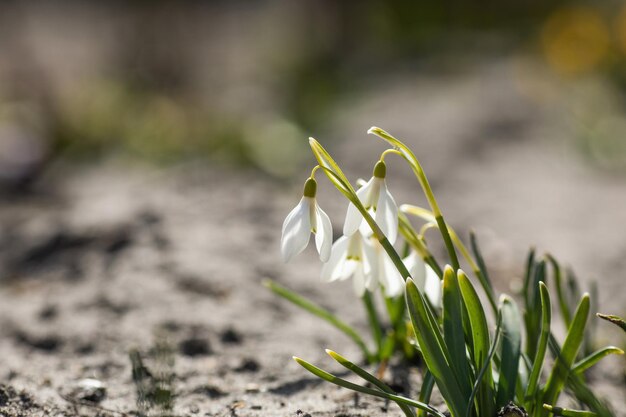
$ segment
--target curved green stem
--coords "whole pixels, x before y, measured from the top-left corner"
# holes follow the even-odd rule
[[[455,271],[460,268],[457,255],[451,240],[446,223],[440,210],[431,187],[423,169],[418,160],[410,149],[400,141],[382,129],[375,127],[371,127],[367,132],[378,136],[392,145],[410,165],[415,175],[418,180],[431,208],[438,225],[448,252],[451,263]]]

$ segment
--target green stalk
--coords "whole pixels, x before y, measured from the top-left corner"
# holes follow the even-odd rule
[[[590,299],[588,294],[584,294],[573,317],[565,340],[559,356],[557,357],[551,373],[547,381],[543,397],[543,402],[547,404],[555,404],[562,389],[566,382],[571,371],[571,368],[582,342],[590,308]],[[543,416],[548,414],[547,410],[544,410]]]
[[[324,320],[342,332],[351,339],[360,348],[368,362],[375,362],[374,355],[370,352],[365,343],[358,333],[350,326],[328,311],[308,300],[273,281],[268,279],[263,281],[263,285],[279,296],[289,301],[299,307]]]
[[[534,358],[531,372],[523,400],[534,408],[537,397],[539,379],[544,361],[550,333],[551,319],[551,303],[548,289],[544,283],[540,281],[541,313],[542,315],[540,335],[537,350]],[[531,406],[526,408],[532,413]]]
[[[445,415],[430,405],[426,404],[400,396],[381,391],[376,390],[355,384],[331,374],[307,362],[300,358],[294,357],[293,359],[299,364],[313,374],[327,381],[342,387],[350,389],[354,391],[394,401],[398,404],[404,404],[425,410],[425,411],[438,417],[446,417]]]
[[[446,223],[440,210],[429,182],[421,165],[411,150],[407,146],[384,130],[377,127],[373,127],[368,130],[368,133],[376,135],[389,143],[400,152],[403,158],[408,162],[412,169],[422,188],[437,222],[450,258],[451,263],[455,271],[460,269],[458,258],[450,237]]]
[[[325,352],[341,365],[375,386],[382,391],[389,394],[396,394],[389,386],[376,377],[334,351],[327,349]],[[397,403],[405,414],[405,415],[415,417],[413,411],[405,404]]]
[[[363,303],[368,317],[368,321],[375,343],[377,347],[377,356],[379,360],[383,344],[383,331],[380,322],[378,314],[369,290],[366,290],[362,298]]]

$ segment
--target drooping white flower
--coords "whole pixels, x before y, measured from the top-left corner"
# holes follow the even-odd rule
[[[398,208],[396,203],[387,188],[385,179],[386,175],[386,167],[384,161],[378,161],[375,166],[372,178],[357,191],[357,196],[372,216],[392,245],[396,240],[398,228]],[[365,236],[372,235],[372,230],[354,204],[350,203],[347,212],[343,230],[344,235],[350,236],[358,230]]]
[[[439,308],[442,304],[442,281],[430,265],[426,264],[418,253],[413,250],[403,261],[417,287],[426,295],[433,306]]]
[[[283,224],[281,242],[281,251],[284,262],[287,262],[294,256],[300,253],[305,249],[309,242],[311,232],[315,234],[316,247],[322,262],[326,262],[330,259],[332,239],[332,225],[328,216],[318,205],[315,197],[316,193],[316,182],[313,178],[309,178],[305,183],[303,196],[299,203],[287,216]]]
[[[321,273],[321,277],[323,281],[328,282],[353,278],[353,286],[356,294],[360,297],[364,295],[366,289],[373,290],[376,288],[376,282],[373,278],[373,263],[376,256],[375,252],[371,245],[366,242],[360,233],[355,233],[350,236],[342,236],[333,244],[329,261],[323,267]]]
[[[388,297],[395,297],[404,293],[405,283],[404,279],[383,247],[376,239],[372,238],[371,243],[374,249],[375,255],[372,262],[372,281],[380,283],[384,289],[385,295]]]

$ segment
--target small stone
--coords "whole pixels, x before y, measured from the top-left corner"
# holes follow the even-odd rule
[[[528,417],[526,410],[522,407],[516,405],[510,401],[507,405],[501,408],[498,412],[497,417]]]
[[[90,402],[96,404],[100,403],[106,396],[106,388],[103,382],[96,379],[90,378],[86,378],[77,382],[76,386],[71,394],[72,397],[78,400]]]
[[[260,365],[256,360],[248,358],[247,358],[242,361],[240,365],[233,370],[236,372],[258,372],[260,369]]]
[[[246,393],[258,393],[260,392],[260,388],[258,384],[252,383],[248,383],[250,384],[247,384],[245,389]]]
[[[242,341],[242,337],[236,330],[232,328],[227,328],[221,335],[221,339],[222,343],[227,344],[240,344]]]
[[[208,340],[203,338],[195,337],[191,337],[180,342],[179,347],[180,352],[184,355],[192,357],[197,356],[204,356],[208,355],[212,353]]]

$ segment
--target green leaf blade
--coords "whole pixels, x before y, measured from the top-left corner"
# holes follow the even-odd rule
[[[590,298],[588,294],[584,294],[573,316],[567,335],[560,353],[556,359],[553,369],[548,378],[543,395],[543,403],[550,404],[555,404],[563,387],[567,381],[573,363],[583,341],[585,329],[590,309]],[[546,416],[547,410],[544,414]]]
[[[609,346],[598,350],[594,352],[590,355],[582,359],[573,365],[572,369],[572,373],[577,374],[583,373],[586,370],[593,366],[603,358],[609,355],[614,354],[620,355],[625,354],[623,350],[614,346]]]
[[[458,276],[460,291],[466,306],[470,322],[471,329],[473,336],[472,340],[473,342],[472,356],[475,369],[477,373],[482,369],[486,367],[480,380],[480,388],[478,392],[479,409],[487,415],[493,415],[495,410],[494,391],[492,372],[489,353],[490,349],[490,340],[487,319],[480,300],[476,291],[466,274],[460,271]]]
[[[407,306],[416,337],[418,341],[425,363],[432,374],[441,393],[453,416],[461,416],[467,406],[467,397],[464,397],[458,384],[456,376],[451,368],[447,353],[448,351],[440,331],[426,304],[423,294],[421,294],[413,281],[409,279],[406,284],[406,294]]]
[[[538,395],[538,385],[544,361],[550,335],[551,317],[551,302],[549,292],[547,287],[543,282],[539,282],[539,287],[541,302],[541,312],[542,316],[540,334],[536,353],[534,358],[531,372],[525,392],[524,398],[527,410],[532,410],[536,405],[536,399]]]
[[[277,295],[289,301],[295,305],[324,320],[353,340],[356,345],[360,348],[367,360],[371,362],[374,358],[367,346],[356,330],[338,318],[332,313],[281,285],[272,280],[264,280],[263,285]]]
[[[501,355],[500,374],[496,399],[497,407],[501,407],[514,400],[520,363],[521,349],[521,319],[519,311],[514,301],[506,296],[501,297],[502,324],[503,334]]]
[[[463,306],[456,272],[449,265],[444,269],[443,284],[443,326],[445,343],[449,350],[449,354],[451,361],[451,366],[454,372],[457,377],[458,383],[466,397],[469,397],[472,387],[470,382],[463,324]]]

